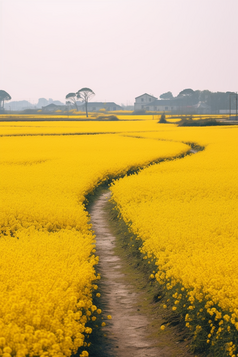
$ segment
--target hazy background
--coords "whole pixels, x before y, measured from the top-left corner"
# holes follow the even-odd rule
[[[96,94],[94,101],[114,101],[119,104],[134,104],[134,98],[146,92],[157,97],[164,92],[171,91],[175,97],[184,88],[217,91],[238,91],[238,37],[238,0],[85,0],[0,0],[0,89],[6,90],[15,101],[25,99],[35,103],[41,97],[57,99],[65,102],[65,95],[69,92],[74,92],[83,87],[90,87]]]

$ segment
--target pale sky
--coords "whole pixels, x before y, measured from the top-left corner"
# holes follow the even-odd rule
[[[163,92],[171,91],[175,97],[184,88],[217,91],[238,91],[238,0],[57,0],[0,0],[0,88],[6,91],[12,96],[12,100],[28,100],[35,104],[40,97],[65,101],[65,95],[70,92],[75,92],[83,87],[90,87],[96,94],[93,101],[113,101],[119,104],[133,104],[136,97],[146,92],[158,98]]]

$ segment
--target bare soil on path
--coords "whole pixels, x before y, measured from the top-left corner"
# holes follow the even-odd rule
[[[98,269],[102,277],[100,284],[100,288],[102,292],[101,302],[103,306],[103,315],[106,325],[103,329],[104,336],[97,342],[98,346],[89,357],[134,357],[132,356],[141,357],[186,357],[193,356],[189,353],[185,342],[180,339],[179,333],[172,327],[163,331],[159,328],[164,322],[162,317],[158,313],[158,304],[153,303],[141,286],[141,276],[127,264],[125,257],[123,258],[116,247],[116,239],[111,226],[106,208],[111,193],[108,191],[102,193],[92,205],[89,210],[91,218],[92,228],[96,235],[96,248],[99,259],[99,264]],[[111,315],[112,319],[107,321],[107,315]]]

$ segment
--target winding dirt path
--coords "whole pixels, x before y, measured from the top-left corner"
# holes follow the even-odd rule
[[[103,329],[107,336],[102,348],[103,352],[98,353],[101,356],[124,357],[168,357],[189,356],[184,345],[180,345],[175,336],[171,336],[172,332],[165,333],[157,329],[155,333],[151,335],[151,327],[153,324],[153,317],[142,312],[140,308],[142,299],[146,299],[140,292],[136,290],[123,268],[125,264],[119,256],[115,254],[116,237],[112,234],[105,208],[111,192],[107,191],[98,198],[91,207],[90,211],[91,221],[96,237],[96,243],[97,255],[99,255],[99,270],[102,277],[102,302],[105,306],[104,311],[104,316],[111,315],[113,320],[106,320],[107,325]]]

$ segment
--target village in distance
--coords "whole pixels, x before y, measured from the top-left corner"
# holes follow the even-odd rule
[[[151,112],[158,113],[165,112],[169,114],[237,114],[237,92],[212,92],[208,90],[203,90],[183,89],[175,98],[171,92],[166,92],[157,97],[148,93],[144,93],[136,97],[133,105],[118,104],[114,102],[101,102],[93,101],[92,98],[88,98],[87,102],[82,98],[77,99],[77,96],[66,96],[66,102],[64,103],[58,100],[39,98],[37,103],[33,104],[26,100],[14,101],[8,93],[3,90],[0,91],[0,112],[3,113],[19,112],[27,114],[31,114],[40,113],[45,114],[64,113],[66,114],[70,111],[75,111],[85,112],[85,108],[89,112],[99,112],[103,111],[110,112],[125,111],[130,111],[134,114],[146,114],[146,112]]]

